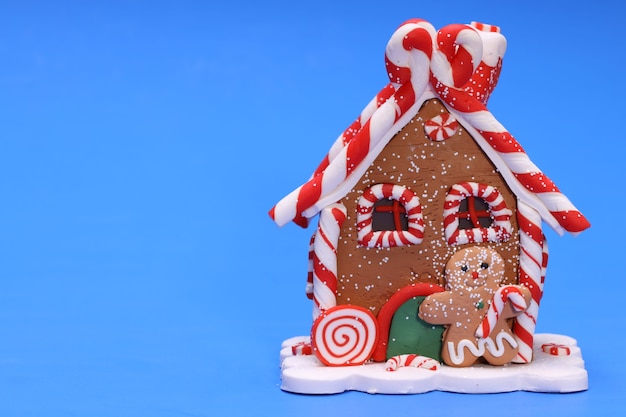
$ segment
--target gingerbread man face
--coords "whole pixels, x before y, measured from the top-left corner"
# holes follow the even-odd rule
[[[471,247],[457,252],[449,259],[445,270],[447,290],[456,292],[464,290],[472,292],[480,292],[484,291],[493,293],[498,287],[504,279],[505,267],[504,261],[496,251],[485,247]]]
[[[498,365],[508,363],[516,356],[519,346],[512,333],[507,319],[519,314],[526,309],[531,296],[527,288],[520,286],[500,286],[504,279],[505,269],[504,260],[496,251],[487,247],[475,246],[461,249],[452,256],[446,265],[446,291],[427,296],[420,306],[419,315],[425,322],[446,326],[441,354],[443,361],[450,366],[470,366],[483,356],[490,364]],[[484,324],[488,311],[497,309],[498,313]],[[512,308],[507,297],[509,293],[518,296]],[[500,303],[493,302],[499,298]]]

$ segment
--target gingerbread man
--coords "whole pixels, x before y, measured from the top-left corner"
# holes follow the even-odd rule
[[[519,347],[507,320],[524,312],[531,301],[531,294],[528,288],[520,285],[511,285],[501,286],[505,272],[504,260],[496,251],[487,247],[473,246],[458,251],[450,257],[445,269],[446,281],[446,291],[427,296],[419,308],[419,317],[428,323],[447,326],[443,336],[442,359],[448,366],[463,367],[472,366],[481,356],[491,365],[502,365],[511,361],[517,354]]]

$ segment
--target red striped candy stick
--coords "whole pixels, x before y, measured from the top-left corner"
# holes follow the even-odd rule
[[[292,354],[292,355],[296,356],[297,355],[311,355],[312,353],[312,348],[310,343],[302,341],[295,344],[291,346]]]
[[[432,84],[440,84],[448,88],[459,89],[468,83],[481,61],[483,53],[483,43],[478,31],[467,25],[457,24],[453,24],[440,29],[437,33],[436,42],[437,48],[433,53],[431,65],[431,69],[433,77]],[[442,87],[439,95],[445,98],[446,93]]]
[[[314,172],[313,176],[323,172],[330,163],[340,152],[357,134],[371,117],[377,108],[378,108],[388,100],[395,93],[395,88],[393,84],[389,83],[370,101],[357,118],[336,140],[331,147],[328,153]]]
[[[480,63],[471,78],[462,88],[470,95],[486,105],[490,96],[498,81],[502,66],[502,59],[506,51],[506,39],[500,33],[500,28],[493,25],[489,25],[477,22],[472,22],[471,26],[477,29],[483,43],[483,55]]]
[[[507,285],[499,288],[493,296],[486,314],[476,332],[476,336],[480,338],[485,338],[489,336],[497,323],[507,302],[511,303],[515,311],[520,312],[528,308],[523,294],[519,287],[514,285]]]
[[[520,346],[517,356],[513,361],[519,363],[527,363],[532,360],[534,335],[538,314],[540,301],[543,294],[543,288],[548,258],[548,248],[542,230],[542,219],[538,212],[523,201],[518,200],[517,211],[517,217],[519,229],[520,247],[519,272],[519,284],[528,288],[532,296],[529,307],[524,313],[517,316],[513,325],[513,332]]]
[[[320,312],[336,305],[337,280],[337,258],[336,251],[342,223],[346,218],[346,207],[339,203],[336,203],[322,210],[317,231],[314,237],[312,258],[313,276],[313,318],[315,319],[319,316]]]
[[[434,359],[424,356],[416,354],[403,354],[391,357],[386,363],[386,371],[395,371],[401,367],[412,367],[425,369],[430,370],[438,370],[440,366],[440,363]]]

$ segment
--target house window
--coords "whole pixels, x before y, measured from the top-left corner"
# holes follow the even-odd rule
[[[424,226],[419,198],[408,188],[392,184],[377,184],[364,191],[358,202],[357,209],[357,232],[359,244],[368,247],[389,247],[404,246],[421,243],[423,238]]]
[[[449,245],[456,245],[468,243],[495,242],[501,242],[509,239],[513,230],[510,221],[512,213],[507,207],[503,197],[495,187],[473,182],[467,182],[453,185],[446,197],[444,209],[444,225],[446,238]]]

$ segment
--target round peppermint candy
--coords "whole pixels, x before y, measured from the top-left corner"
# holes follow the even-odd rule
[[[357,306],[341,305],[324,310],[314,323],[312,330],[312,342],[313,352],[320,361],[328,366],[360,365],[367,361],[371,356],[376,345],[378,329],[377,320],[368,310]]]
[[[443,113],[425,122],[424,127],[426,134],[431,140],[439,142],[447,139],[456,133],[459,125],[454,117],[447,113]]]

